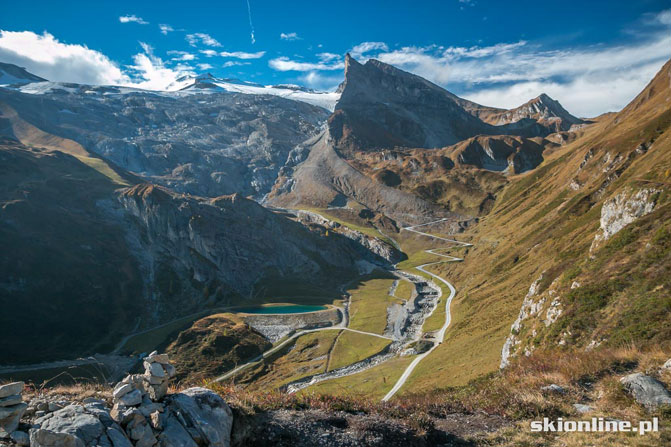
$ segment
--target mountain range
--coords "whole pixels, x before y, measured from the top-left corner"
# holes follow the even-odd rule
[[[410,357],[426,354],[399,391],[404,396],[465,384],[549,352],[557,357],[633,344],[643,349],[669,349],[670,209],[671,62],[623,111],[589,119],[575,117],[545,93],[511,110],[483,106],[457,96],[427,80],[374,59],[361,63],[346,55],[344,80],[336,92],[318,92],[291,85],[266,86],[208,75],[180,78],[166,91],[50,82],[10,64],[0,64],[0,243],[0,308],[0,338],[6,342],[1,362],[11,365],[115,351],[128,336],[182,321],[154,347],[168,347],[193,368],[207,357],[207,371],[221,372],[216,359],[229,366],[248,360],[230,353],[233,345],[255,356],[283,337],[269,338],[266,326],[237,318],[210,316],[234,307],[298,301],[344,309],[359,333],[329,337],[326,331],[293,340],[287,353],[278,351],[240,379],[252,388],[270,386],[284,390],[322,371],[393,354],[368,372],[333,379],[334,387],[365,387],[384,376],[372,394],[389,391]],[[423,314],[419,332],[430,348],[418,342],[398,357],[391,347],[346,339],[373,333],[384,340],[399,314],[415,325],[408,302],[427,295],[430,280],[441,293],[431,314]],[[454,297],[443,339],[435,338],[450,307],[444,308],[446,296]],[[400,299],[403,279],[413,278],[407,297]],[[458,292],[435,284],[446,277]],[[431,237],[415,227],[432,224]],[[181,378],[189,380],[187,368],[178,366]],[[340,358],[339,342],[350,347]],[[361,359],[352,354],[370,348]]]

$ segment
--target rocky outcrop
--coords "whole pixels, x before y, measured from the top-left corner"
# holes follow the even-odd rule
[[[372,237],[355,230],[349,228],[313,212],[301,210],[297,214],[298,219],[301,223],[308,224],[316,224],[334,230],[357,243],[367,250],[372,252],[389,262],[390,264],[394,264],[403,259],[403,253],[394,247],[378,238]]]
[[[657,196],[660,191],[652,188],[644,188],[635,192],[631,191],[623,191],[605,202],[602,207],[600,221],[600,228],[596,235],[590,248],[590,253],[598,248],[602,242],[606,241],[616,234],[628,225],[644,215],[648,214],[654,210]]]
[[[145,373],[128,376],[113,388],[111,410],[107,400],[91,397],[75,401],[35,398],[21,405],[30,408],[21,421],[20,430],[15,430],[19,423],[18,418],[10,425],[1,425],[10,432],[0,432],[0,445],[10,445],[40,447],[230,447],[233,418],[232,411],[219,395],[205,388],[190,388],[178,393],[167,394],[169,380],[176,373],[167,355],[154,352],[144,359]],[[4,397],[15,396],[19,389],[23,390],[23,383],[19,382],[0,387],[0,395],[12,393]]]
[[[621,378],[621,382],[625,388],[634,398],[639,403],[651,411],[663,405],[671,406],[671,393],[665,389],[664,384],[654,378],[641,373],[634,373]]]
[[[523,349],[524,355],[530,355],[536,347],[530,339],[536,336],[540,331],[556,322],[563,312],[563,306],[561,300],[559,277],[555,278],[546,290],[540,291],[541,284],[546,276],[545,271],[531,284],[521,306],[518,316],[512,325],[510,333],[506,340],[502,349],[500,368],[505,368],[509,363],[511,358],[519,353]]]

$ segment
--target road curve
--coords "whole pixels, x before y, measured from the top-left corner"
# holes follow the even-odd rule
[[[418,355],[408,366],[392,388],[383,398],[382,401],[387,401],[393,397],[402,387],[418,364],[435,349],[444,339],[445,333],[451,322],[451,315],[450,308],[452,300],[456,294],[456,290],[453,285],[443,278],[425,269],[426,267],[446,262],[458,262],[464,259],[455,257],[436,252],[439,248],[425,250],[426,253],[448,258],[448,261],[439,261],[425,264],[415,267],[418,270],[429,275],[443,283],[450,289],[450,295],[446,298],[445,309],[446,316],[444,324],[436,334],[436,339],[430,349],[423,353]],[[472,246],[472,244],[446,238],[415,230],[415,228],[429,225],[445,221],[446,219],[442,219],[435,221],[420,225],[402,228],[402,230],[406,230],[429,237],[463,246]]]

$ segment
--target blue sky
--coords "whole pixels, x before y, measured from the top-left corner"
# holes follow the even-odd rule
[[[183,73],[209,72],[222,77],[233,77],[265,84],[294,83],[318,89],[333,89],[342,79],[342,58],[347,51],[362,61],[374,57],[425,77],[455,93],[487,105],[514,107],[544,91],[559,100],[572,112],[585,117],[620,108],[635,96],[671,55],[671,9],[668,1],[486,1],[482,0],[329,2],[237,0],[212,2],[88,1],[47,2],[35,0],[28,2],[5,2],[0,20],[0,61],[15,63],[53,81],[136,85],[146,88],[163,89]]]

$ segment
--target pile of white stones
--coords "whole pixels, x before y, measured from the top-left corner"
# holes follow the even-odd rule
[[[129,375],[114,387],[112,398],[113,407],[109,409],[109,400],[90,397],[80,400],[70,401],[57,394],[42,393],[23,402],[22,393],[25,384],[19,382],[0,386],[0,446],[67,447],[229,447],[233,418],[231,410],[223,399],[211,390],[203,388],[190,388],[178,393],[167,394],[169,381],[176,373],[166,354],[153,353],[144,359],[144,373]]]
[[[145,374],[134,374],[128,376],[116,385],[113,392],[113,407],[110,413],[111,417],[122,426],[136,446],[152,446],[157,442],[154,431],[161,430],[165,407],[160,401],[167,395],[169,381],[176,373],[174,366],[169,363],[168,355],[153,352],[144,359]]]
[[[0,386],[0,439],[7,438],[18,438],[14,440],[18,445],[23,445],[24,438],[28,436],[23,432],[16,432],[21,418],[27,409],[28,405],[23,402],[22,395],[24,387],[24,382],[15,382]]]

